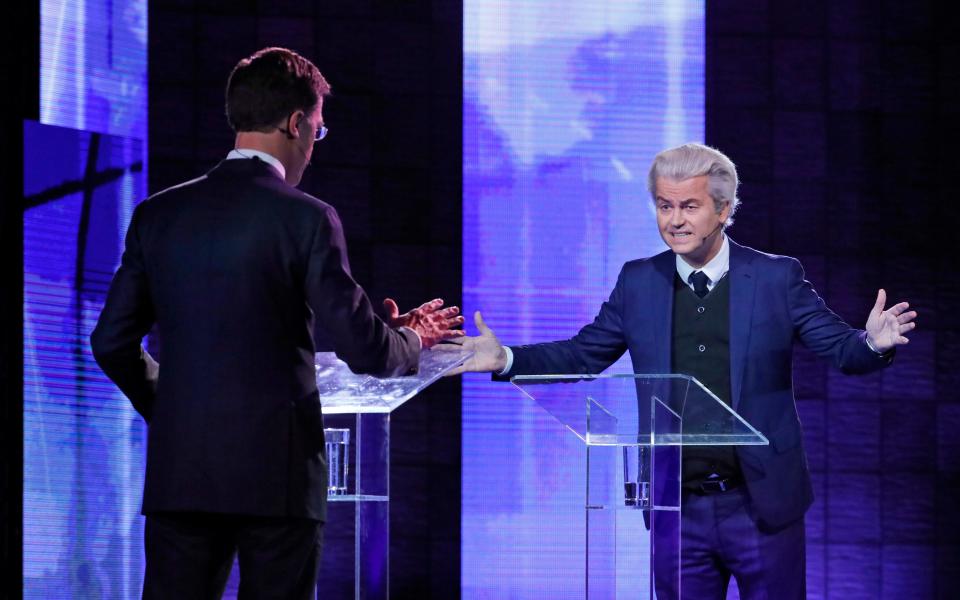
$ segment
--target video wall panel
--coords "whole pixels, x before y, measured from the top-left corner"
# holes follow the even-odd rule
[[[24,121],[23,255],[24,259],[24,369],[23,598],[139,598],[143,571],[141,500],[145,449],[145,426],[122,394],[104,376],[92,358],[88,340],[120,257],[124,234],[135,204],[146,196],[146,135],[147,107],[146,0],[41,0],[40,121]]]
[[[623,262],[664,250],[646,187],[647,170],[654,155],[662,148],[704,138],[704,6],[702,2],[619,2],[595,0],[573,3],[550,0],[466,0],[464,6],[463,305],[468,315],[478,308],[503,343],[518,344],[567,338],[592,319],[612,288]],[[581,442],[509,384],[491,382],[488,375],[466,375],[463,380],[462,589],[465,598],[580,598],[583,594],[584,489],[585,459]],[[613,370],[627,370],[622,360]]]

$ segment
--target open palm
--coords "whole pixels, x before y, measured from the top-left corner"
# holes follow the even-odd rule
[[[458,316],[459,308],[455,306],[443,308],[444,300],[439,298],[425,303],[413,310],[400,314],[398,306],[392,298],[387,298],[382,302],[387,313],[386,322],[393,328],[408,327],[416,331],[420,337],[423,348],[430,348],[442,341],[460,337],[464,335],[463,331],[454,329],[463,323],[463,316]]]
[[[917,312],[909,310],[909,303],[901,302],[884,311],[886,296],[885,290],[879,289],[875,304],[868,317],[866,327],[869,341],[878,352],[885,352],[896,346],[909,343],[909,339],[904,335],[916,327],[914,320],[917,316]]]
[[[437,345],[434,349],[445,350],[468,350],[475,353],[462,365],[446,373],[447,377],[465,372],[501,372],[506,364],[506,353],[504,348],[490,328],[484,323],[480,311],[475,311],[474,316],[474,322],[481,335],[472,337],[468,336],[446,340],[451,343]]]

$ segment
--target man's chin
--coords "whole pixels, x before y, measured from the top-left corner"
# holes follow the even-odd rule
[[[696,244],[681,242],[672,241],[666,243],[674,253],[681,256],[688,256],[695,253],[697,249]]]
[[[677,255],[685,259],[688,264],[694,265],[703,264],[703,255],[705,250],[703,245],[687,244],[668,244],[671,250]]]

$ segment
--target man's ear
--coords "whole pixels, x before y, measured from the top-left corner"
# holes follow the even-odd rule
[[[299,124],[305,116],[305,112],[302,110],[297,110],[288,115],[287,128],[290,138],[296,139],[300,139],[300,133],[298,127]]]
[[[724,204],[723,208],[718,212],[723,222],[726,222],[730,215],[730,211],[732,206],[732,202],[727,199]]]

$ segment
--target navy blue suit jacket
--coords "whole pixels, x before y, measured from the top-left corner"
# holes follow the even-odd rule
[[[852,328],[828,308],[806,279],[800,263],[794,258],[767,254],[730,242],[730,362],[732,408],[769,439],[769,446],[742,446],[736,448],[756,514],[768,527],[778,527],[801,517],[812,502],[812,490],[792,386],[792,351],[796,339],[817,354],[830,360],[845,373],[867,373],[891,364],[893,352],[880,356],[867,346],[864,331]],[[610,296],[595,319],[569,340],[513,347],[514,363],[506,377],[524,374],[600,373],[629,350],[634,373],[671,373],[672,314],[676,268],[674,252],[668,251],[655,256],[626,263]]]
[[[325,519],[327,478],[321,405],[315,379],[313,330],[321,331],[338,355],[356,372],[397,375],[417,369],[420,344],[411,330],[393,330],[374,313],[367,296],[350,274],[342,228],[334,208],[286,184],[272,168],[258,159],[225,161],[205,176],[156,194],[136,207],[127,233],[125,250],[91,341],[97,362],[149,423],[143,512],[188,511]],[[139,343],[155,323],[161,344],[159,380],[155,390],[147,380]]]

